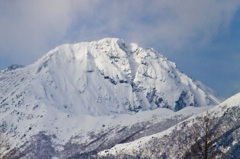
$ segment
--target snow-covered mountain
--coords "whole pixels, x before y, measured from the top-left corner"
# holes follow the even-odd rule
[[[43,144],[48,150],[53,149],[50,156],[54,156],[52,152],[61,152],[67,156],[72,155],[68,153],[79,151],[68,150],[74,145],[83,152],[93,150],[103,141],[109,143],[104,147],[108,148],[117,143],[133,140],[140,137],[161,131],[163,126],[154,131],[148,131],[140,130],[147,125],[154,128],[153,116],[149,117],[146,121],[130,117],[134,121],[129,121],[131,125],[117,124],[111,127],[109,120],[119,116],[139,114],[143,114],[152,110],[156,112],[160,110],[177,111],[182,109],[187,106],[193,106],[197,107],[202,106],[217,105],[222,99],[214,91],[184,74],[177,69],[175,63],[169,61],[162,55],[152,49],[144,49],[133,43],[127,45],[123,40],[112,38],[108,38],[98,41],[77,43],[72,45],[68,44],[60,46],[52,50],[32,65],[24,67],[14,66],[0,72],[0,126],[7,135],[14,139],[16,145],[21,146],[24,152],[32,148],[36,151],[39,145]],[[179,117],[166,127],[168,127],[190,116],[190,114]],[[125,136],[125,140],[117,139],[114,134],[122,138]],[[46,139],[45,144],[35,140],[42,140]],[[161,112],[154,116],[162,116]],[[115,123],[122,120],[116,120]],[[35,153],[32,149],[31,153]]]
[[[127,113],[134,111],[154,109],[160,107],[169,108],[173,110],[179,110],[186,106],[201,106],[214,105],[218,104],[220,100],[216,93],[199,82],[192,79],[179,71],[176,67],[175,63],[169,61],[159,53],[151,49],[144,50],[136,44],[125,44],[121,39],[107,39],[86,43],[80,43],[72,45],[63,45],[52,50],[34,64],[24,68],[14,71],[1,73],[1,92],[3,92],[0,97],[2,105],[15,105],[20,106],[33,105],[32,100],[34,104],[39,106],[44,105],[51,106],[65,112],[71,112],[83,114],[100,115]]]

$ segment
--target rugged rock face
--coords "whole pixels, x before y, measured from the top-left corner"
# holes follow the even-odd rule
[[[111,38],[108,38],[98,41],[78,43],[72,45],[68,44],[60,46],[52,50],[32,65],[21,68],[17,66],[11,66],[6,70],[0,71],[0,124],[5,133],[15,141],[14,145],[22,146],[26,149],[33,147],[37,148],[39,146],[31,146],[30,139],[46,136],[50,141],[43,142],[54,147],[54,153],[66,150],[69,145],[74,145],[74,141],[83,141],[82,146],[83,148],[93,140],[105,142],[104,134],[109,131],[108,127],[104,122],[97,126],[99,120],[112,120],[111,117],[129,114],[138,114],[143,111],[154,110],[162,108],[167,108],[174,111],[178,111],[187,106],[206,106],[218,104],[222,99],[216,93],[199,82],[190,78],[178,70],[175,63],[169,61],[159,53],[151,49],[144,49],[135,44],[125,44],[123,40]],[[135,130],[127,135],[126,140],[122,141],[111,141],[106,148],[120,142],[131,141],[127,137],[134,136]],[[98,137],[93,138],[86,132],[94,132],[97,128],[102,140],[97,140]],[[101,134],[102,125],[106,125],[105,127],[106,131]],[[138,121],[133,120],[130,124],[137,125]],[[115,129],[113,130],[125,133],[123,127],[120,127],[122,131]],[[146,125],[143,124],[137,128],[140,130]],[[76,138],[81,133],[83,137]],[[136,139],[142,135],[131,139]],[[70,149],[66,153],[71,153]],[[86,148],[86,152],[90,150]],[[93,143],[98,146],[103,146]]]

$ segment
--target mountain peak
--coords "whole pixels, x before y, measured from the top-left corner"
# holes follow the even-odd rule
[[[187,106],[191,106],[214,105],[220,103],[220,98],[216,93],[199,82],[190,78],[177,69],[175,63],[169,61],[159,53],[152,49],[144,49],[134,43],[126,44],[123,40],[115,38],[106,38],[98,41],[88,42],[83,42],[75,44],[66,44],[58,47],[52,50],[32,65],[27,67],[28,72],[15,73],[17,77],[10,77],[14,80],[18,78],[17,76],[23,76],[23,81],[15,93],[21,94],[25,93],[29,93],[30,97],[25,97],[19,106],[32,105],[31,101],[35,101],[36,105],[47,105],[65,112],[69,113],[73,112],[82,114],[101,115],[105,115],[137,112],[143,110],[155,109],[160,107],[167,108],[177,111]],[[7,86],[10,81],[0,82],[4,90],[14,95]],[[2,102],[11,105],[11,100],[6,100]],[[17,103],[19,100],[14,98]],[[0,76],[9,76],[3,74]]]
[[[100,43],[104,42],[111,43],[116,43],[120,42],[121,43],[125,43],[123,39],[117,38],[113,38],[107,37],[109,38],[104,38],[100,40],[97,41]]]

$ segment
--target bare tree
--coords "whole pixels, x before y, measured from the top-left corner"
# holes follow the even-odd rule
[[[3,158],[4,152],[10,149],[10,145],[9,140],[4,134],[0,132],[0,159]]]
[[[191,131],[192,132],[188,140],[188,145],[186,145],[186,153],[185,153],[183,158],[186,159],[213,159],[217,158],[222,155],[222,153],[221,148],[216,144],[223,132],[219,129],[219,125],[216,119],[207,111],[205,116],[197,118],[195,124],[193,124]]]

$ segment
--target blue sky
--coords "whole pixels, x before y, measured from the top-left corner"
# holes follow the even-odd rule
[[[56,0],[36,0],[32,1],[24,0],[0,0],[0,70],[4,69],[12,64],[17,64],[28,65],[32,63],[52,49],[59,45],[66,43],[74,43],[84,41],[89,41],[98,40],[105,37],[115,37],[124,39],[127,42],[135,42],[145,48],[151,47],[164,55],[170,60],[175,62],[180,70],[210,87],[215,90],[224,97],[228,97],[240,91],[240,0],[234,0],[144,0]]]

